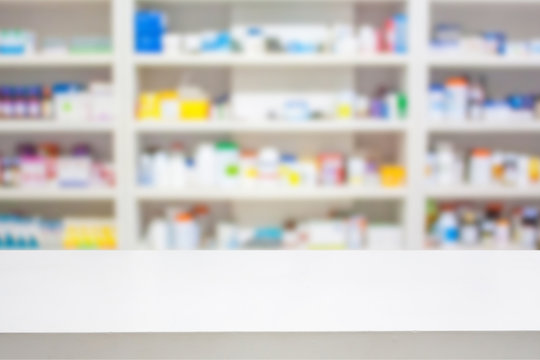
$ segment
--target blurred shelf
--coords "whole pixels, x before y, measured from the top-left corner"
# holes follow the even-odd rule
[[[478,68],[485,69],[514,68],[518,69],[523,68],[540,68],[540,56],[480,56],[461,54],[451,54],[447,55],[432,55],[429,59],[429,65],[433,68]]]
[[[404,132],[407,127],[407,121],[375,120],[337,120],[295,122],[273,121],[234,121],[182,122],[137,121],[136,130],[141,133],[212,133],[223,132],[246,133],[255,133],[259,132],[268,133],[343,133],[351,132],[360,133],[387,133]]]
[[[46,120],[6,120],[0,119],[0,133],[105,133],[114,131],[114,124],[109,122],[107,123],[84,121],[86,122],[65,122]]]
[[[29,67],[41,68],[44,67],[99,67],[112,66],[114,58],[112,54],[94,55],[72,55],[68,54],[64,55],[38,55],[6,56],[0,56],[0,68]]]
[[[428,132],[434,133],[465,134],[469,133],[474,134],[478,133],[481,134],[495,134],[518,133],[535,133],[540,132],[540,121],[535,121],[521,122],[517,121],[513,123],[508,122],[506,123],[498,123],[480,122],[472,120],[469,120],[457,123],[452,123],[434,122],[428,123],[427,128]]]
[[[116,193],[115,189],[111,189],[65,188],[67,189],[59,188],[0,188],[0,203],[3,201],[109,201],[114,200]]]
[[[168,56],[159,54],[155,55],[135,54],[135,64],[145,67],[172,67],[181,66],[204,67],[224,66],[229,67],[239,66],[246,67],[273,67],[277,66],[290,67],[300,66],[305,67],[335,66],[372,67],[387,67],[406,66],[408,57],[405,55],[397,55],[393,54],[383,55],[330,55],[326,54],[302,55],[283,55],[267,54],[254,56],[248,55],[226,54],[188,55]]]
[[[519,187],[491,186],[476,186],[459,185],[455,186],[428,186],[426,192],[427,197],[434,199],[443,199],[447,200],[456,199],[504,199],[506,200],[521,199],[525,200],[530,199],[540,200],[540,186]]]
[[[136,193],[137,199],[141,201],[176,201],[180,200],[187,201],[310,201],[333,200],[368,200],[372,199],[377,200],[398,200],[405,198],[406,188],[359,187],[348,187],[334,188],[328,187],[300,188],[287,188],[259,187],[251,189],[218,189],[214,188],[176,189],[158,189],[144,188],[140,187]]]

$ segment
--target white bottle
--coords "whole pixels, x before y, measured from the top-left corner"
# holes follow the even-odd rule
[[[459,224],[458,219],[456,213],[453,209],[447,209],[442,212],[439,218],[437,225],[437,230],[438,238],[441,243],[442,247],[453,247],[457,246],[459,239]]]
[[[238,147],[235,143],[229,142],[220,142],[216,144],[217,183],[219,187],[230,187],[238,186],[240,177],[240,159]]]
[[[166,221],[163,219],[154,219],[150,224],[147,232],[146,239],[153,249],[158,250],[166,250],[170,248],[170,243],[168,227]]]
[[[192,215],[188,213],[181,213],[176,216],[174,223],[174,230],[175,248],[181,250],[194,250],[199,247],[200,239],[200,231],[198,225]]]
[[[197,148],[195,153],[196,175],[197,180],[201,187],[211,187],[216,185],[216,150],[214,146],[210,143],[201,143]]]
[[[371,54],[376,53],[377,49],[377,35],[376,31],[373,27],[368,25],[360,26],[358,37],[358,45],[360,52],[365,53]]]
[[[350,156],[347,161],[347,166],[348,184],[354,186],[361,185],[365,182],[366,170],[366,162],[364,157],[360,156]]]
[[[147,186],[149,187],[154,186],[153,162],[153,155],[150,151],[146,151],[140,156],[139,163],[139,185],[143,186]]]
[[[186,183],[186,161],[183,150],[182,146],[179,144],[175,144],[172,148],[168,158],[169,166],[170,186],[176,188],[180,188],[185,187]]]
[[[486,149],[481,148],[473,150],[469,164],[469,180],[472,186],[473,185],[479,186],[484,185],[489,185],[492,181],[492,155],[490,151]]]
[[[458,171],[457,166],[456,155],[453,148],[451,144],[447,143],[439,143],[437,145],[436,154],[437,158],[436,163],[436,169],[437,183],[440,185],[450,185],[455,184],[457,178],[456,174]]]
[[[275,186],[279,184],[279,163],[280,155],[279,151],[275,148],[271,147],[267,147],[262,149],[259,153],[258,159],[257,161],[259,177],[259,183],[264,186]]]
[[[447,120],[456,121],[462,121],[466,120],[468,112],[468,90],[467,81],[462,78],[452,78],[447,81],[446,86]]]
[[[153,186],[160,188],[166,188],[171,186],[171,178],[169,175],[169,156],[167,152],[163,150],[160,150],[155,153],[153,157],[152,165],[153,183],[152,181]]]

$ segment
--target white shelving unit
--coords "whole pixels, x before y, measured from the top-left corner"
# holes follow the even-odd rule
[[[540,122],[516,125],[471,123],[457,124],[435,124],[427,121],[427,88],[431,78],[440,72],[519,71],[535,74],[540,67],[540,57],[505,57],[437,56],[430,53],[429,43],[432,21],[442,16],[439,8],[459,7],[450,13],[470,21],[469,9],[485,6],[540,6],[540,0],[431,0],[425,1],[405,0],[246,0],[241,3],[227,0],[0,0],[0,24],[16,8],[17,19],[23,19],[19,9],[34,6],[46,8],[66,6],[73,10],[81,5],[93,9],[87,16],[109,29],[114,45],[114,55],[0,57],[0,73],[13,70],[29,81],[36,72],[68,71],[83,76],[99,71],[109,74],[117,94],[117,121],[113,124],[86,123],[78,124],[38,121],[24,122],[15,120],[0,122],[0,135],[21,138],[37,135],[49,137],[72,135],[101,137],[110,136],[111,153],[116,163],[118,187],[112,190],[67,191],[55,190],[0,190],[0,202],[35,201],[54,203],[58,201],[109,202],[113,204],[121,241],[120,246],[125,249],[136,248],[141,235],[146,207],[202,201],[211,203],[218,202],[254,202],[260,204],[280,202],[292,202],[310,208],[316,202],[324,205],[328,202],[369,202],[373,207],[390,202],[398,208],[405,241],[403,247],[409,249],[420,249],[423,245],[426,200],[477,199],[540,199],[539,189],[483,188],[457,187],[436,189],[426,186],[424,179],[425,152],[434,137],[502,138],[509,134],[540,134]],[[315,55],[303,56],[275,55],[260,57],[235,55],[165,56],[136,55],[133,50],[133,15],[138,7],[156,7],[172,12],[177,22],[180,17],[180,10],[190,6],[216,7],[229,22],[234,6],[291,6],[304,6],[307,14],[315,6],[364,7],[392,12],[397,8],[409,14],[410,50],[406,56],[389,55],[351,56]],[[335,189],[289,189],[266,191],[240,190],[220,191],[208,189],[180,190],[155,190],[138,188],[136,181],[136,160],[141,148],[149,142],[167,143],[172,138],[195,139],[215,138],[225,136],[241,142],[265,141],[266,137],[278,139],[281,143],[310,142],[316,145],[328,137],[345,147],[357,139],[383,139],[377,143],[394,148],[396,159],[406,165],[408,170],[408,185],[402,189],[372,188],[368,187]],[[202,123],[139,122],[134,119],[136,97],[140,90],[178,81],[179,75],[191,71],[210,74],[212,79],[221,79],[230,90],[239,91],[254,84],[246,83],[244,74],[294,75],[305,81],[313,76],[330,76],[335,80],[357,78],[355,86],[371,81],[389,78],[409,95],[410,108],[408,120],[380,122],[365,120],[344,121],[340,120],[312,123],[291,123],[256,121],[245,122],[234,118],[226,121]],[[509,18],[507,26],[521,28],[518,20]],[[110,14],[110,24],[102,19],[103,11]],[[377,75],[374,80],[365,80],[362,74]],[[76,25],[77,18],[65,20],[68,25]],[[210,16],[200,20],[206,23],[216,19]],[[261,86],[267,86],[266,80],[260,78]],[[306,77],[298,74],[310,72]]]

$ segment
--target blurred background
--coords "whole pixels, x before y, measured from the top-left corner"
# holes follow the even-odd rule
[[[482,0],[469,1],[429,0],[276,0],[0,0],[0,249],[145,249],[168,250],[218,249],[361,250],[432,249],[537,249],[539,245],[540,173],[540,24],[537,19],[540,1]]]

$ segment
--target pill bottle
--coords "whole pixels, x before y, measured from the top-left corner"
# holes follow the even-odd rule
[[[463,245],[472,246],[477,245],[480,239],[479,226],[477,218],[477,214],[473,210],[467,209],[462,212],[461,221],[462,227],[461,225],[460,240],[465,244]]]
[[[321,185],[328,186],[335,186],[342,185],[345,180],[345,166],[344,159],[343,155],[338,153],[329,152],[327,153],[323,153],[319,155],[320,177],[320,181]]]
[[[201,187],[207,187],[216,186],[216,149],[214,145],[210,143],[202,143],[197,146],[195,154],[195,159],[197,176],[197,180]]]
[[[258,178],[261,185],[269,186],[274,186],[279,184],[279,168],[280,156],[279,151],[275,148],[271,147],[267,147],[260,150],[258,157],[257,162],[259,178]]]
[[[366,163],[364,156],[358,155],[360,156],[350,156],[347,161],[347,170],[348,184],[354,186],[362,185],[365,181]]]
[[[180,102],[179,97],[177,92],[173,90],[169,90],[167,91],[161,91],[158,95],[159,99],[160,115],[161,120],[178,120],[180,109]]]
[[[492,154],[489,149],[482,148],[478,148],[472,151],[470,162],[469,173],[469,180],[472,185],[489,185],[492,181]]]
[[[241,154],[240,164],[241,178],[241,187],[252,187],[256,185],[258,176],[257,161],[257,152],[252,150],[244,150]]]
[[[372,26],[368,25],[364,25],[359,28],[358,35],[358,48],[361,53],[374,54],[377,50],[377,33],[376,29]]]
[[[302,186],[315,187],[318,183],[318,166],[317,162],[315,158],[311,156],[303,156],[300,160],[300,172],[302,180]]]
[[[177,188],[185,187],[187,183],[187,176],[186,159],[183,146],[179,143],[174,143],[171,148],[168,158],[168,174],[169,178],[170,186]]]
[[[505,249],[509,247],[511,234],[509,220],[502,218],[497,221],[495,229],[495,244],[497,248],[501,249]]]
[[[287,186],[300,186],[301,182],[300,167],[296,156],[292,154],[283,154],[281,157],[281,169],[280,173],[282,182]]]
[[[522,218],[521,245],[526,249],[531,250],[536,250],[538,246],[538,242],[539,234],[538,230],[539,218],[539,213],[537,208],[531,207],[527,207],[523,209]]]
[[[462,77],[451,77],[446,82],[446,100],[447,108],[446,114],[448,120],[458,121],[462,121],[466,119],[467,115],[468,93],[468,83],[466,79]]]
[[[468,91],[468,109],[469,111],[468,116],[470,120],[479,120],[483,119],[483,110],[486,97],[485,93],[486,93],[484,81],[480,80],[471,82]]]
[[[428,99],[429,107],[429,119],[433,121],[439,121],[444,119],[446,112],[446,95],[444,86],[441,84],[431,84],[429,91],[429,101]]]
[[[457,165],[457,156],[453,147],[450,143],[441,142],[436,145],[435,155],[436,153],[435,168],[436,180],[438,184],[443,185],[448,185],[455,184],[459,180],[458,176]]]
[[[490,242],[494,239],[496,226],[497,222],[501,217],[503,208],[502,204],[498,203],[493,203],[487,205],[485,209],[485,215],[483,220],[481,224],[481,236],[484,241]]]
[[[174,229],[174,241],[173,248],[181,250],[194,250],[198,248],[200,241],[200,230],[192,214],[187,212],[183,212],[178,214],[175,218],[173,229]]]
[[[238,185],[240,177],[240,159],[238,147],[235,143],[227,141],[221,141],[216,144],[216,153],[217,175],[217,184],[221,187],[233,187]]]
[[[533,156],[529,158],[528,173],[529,182],[532,184],[536,184],[540,182],[540,157],[537,157]]]
[[[438,238],[440,242],[442,247],[454,247],[458,245],[459,239],[459,222],[454,205],[446,204],[441,207],[442,211],[440,215],[436,226],[437,230]]]
[[[0,119],[9,117],[8,108],[7,110],[9,98],[8,95],[8,90],[5,86],[0,86]]]
[[[41,107],[40,112],[42,117],[46,119],[51,119],[53,116],[53,106],[52,91],[50,86],[44,86],[42,89],[42,94]]]

